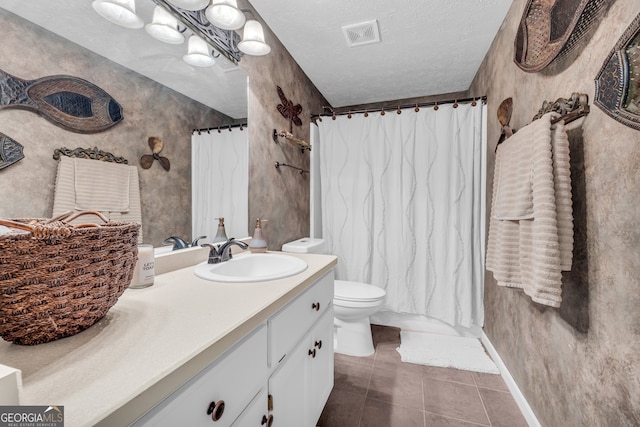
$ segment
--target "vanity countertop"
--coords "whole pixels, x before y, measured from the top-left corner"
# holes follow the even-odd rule
[[[0,339],[0,363],[23,371],[20,405],[64,405],[66,427],[98,425],[128,425],[206,366],[245,335],[330,270],[337,262],[336,256],[311,254],[287,254],[304,259],[309,267],[298,275],[267,282],[245,283],[223,283],[201,280],[194,275],[192,266],[156,275],[154,285],[143,289],[128,289],[102,320],[83,332],[74,336],[35,346],[19,346]]]

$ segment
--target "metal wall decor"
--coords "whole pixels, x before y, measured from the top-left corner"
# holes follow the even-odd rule
[[[595,104],[607,114],[616,120],[636,130],[640,130],[640,15],[638,15],[620,38],[604,63],[595,80]]]
[[[211,45],[234,64],[238,64],[242,56],[242,52],[238,49],[237,45],[241,40],[239,36],[235,31],[229,30],[224,30],[214,26],[208,21],[205,15],[205,9],[194,11],[185,10],[177,7],[165,0],[151,0],[155,3],[163,7],[178,19],[184,25],[197,35],[201,37]]]
[[[518,67],[527,72],[538,72],[546,68],[553,61],[565,56],[578,45],[578,41],[587,33],[590,26],[608,5],[611,0],[529,0],[524,10],[514,43],[515,47],[514,61]]]
[[[23,146],[11,138],[4,134],[0,132],[0,170],[12,165],[13,164],[24,158],[23,150]]]
[[[143,155],[140,159],[140,164],[143,169],[149,169],[152,165],[154,160],[157,160],[166,171],[170,171],[170,162],[168,158],[159,155],[163,148],[163,142],[160,138],[156,137],[148,137],[148,144],[152,151],[152,154]]]
[[[58,126],[70,131],[82,133],[94,133],[103,131],[115,125],[123,119],[122,108],[112,97],[99,87],[85,80],[75,77],[62,75],[45,77],[33,80],[26,80],[18,78],[0,70],[0,109],[9,108],[23,109],[35,112]]]
[[[293,123],[297,126],[302,126],[302,121],[298,116],[302,111],[302,106],[299,104],[294,105],[292,101],[286,98],[286,97],[280,86],[276,86],[278,95],[282,103],[277,105],[277,109],[281,114],[281,115],[289,120],[289,132],[292,133],[293,131]]]

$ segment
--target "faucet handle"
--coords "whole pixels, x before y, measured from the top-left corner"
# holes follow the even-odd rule
[[[201,243],[201,247],[209,247],[210,249],[209,251],[208,264],[216,264],[220,262],[221,262],[221,257],[217,247],[212,244],[206,243],[202,244]]]

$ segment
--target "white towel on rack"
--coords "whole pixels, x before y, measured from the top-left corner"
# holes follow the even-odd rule
[[[70,210],[77,211],[82,209],[76,209],[76,187],[75,183],[76,177],[74,160],[84,160],[90,162],[90,166],[102,162],[97,160],[73,159],[68,157],[62,156],[58,164],[55,186],[53,209],[52,216],[54,217]],[[97,210],[110,219],[116,221],[142,223],[139,180],[137,167],[122,165],[128,172],[128,210],[125,212],[102,210],[89,207],[87,210]],[[96,216],[83,216],[72,222],[73,223],[94,222],[99,224],[103,221]],[[142,243],[143,239],[142,228],[138,237],[138,242]]]
[[[563,121],[551,126],[551,118],[557,117],[557,113],[549,113],[520,130],[501,145],[496,155],[492,204],[487,252],[487,269],[493,272],[498,285],[521,288],[536,302],[556,307],[561,304],[561,271],[571,269],[573,242],[573,227],[568,139]]]
[[[74,158],[75,210],[92,210],[123,213],[129,211],[129,190],[130,176],[133,172],[132,168],[126,165],[80,158]]]

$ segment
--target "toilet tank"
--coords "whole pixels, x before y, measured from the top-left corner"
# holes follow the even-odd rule
[[[324,239],[306,237],[294,241],[283,244],[282,248],[282,252],[299,253],[323,253],[324,249]]]

